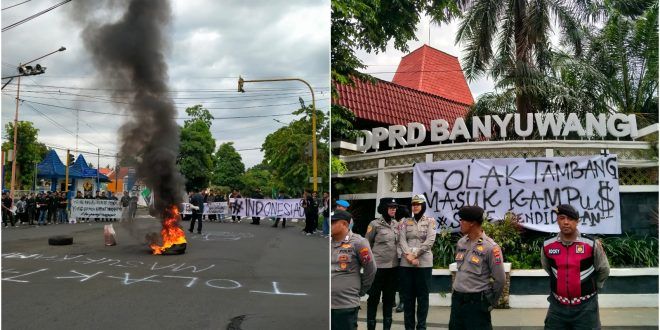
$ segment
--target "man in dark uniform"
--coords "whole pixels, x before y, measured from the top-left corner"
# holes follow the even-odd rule
[[[197,233],[201,235],[202,227],[202,217],[204,210],[204,197],[200,194],[198,189],[193,189],[194,193],[191,197],[190,202],[192,205],[192,216],[190,225],[189,232],[193,233],[195,226],[195,222],[198,221],[199,223]]]
[[[376,273],[376,266],[368,241],[359,235],[349,231],[348,226],[352,216],[347,211],[336,211],[331,218],[332,251],[331,256],[331,321],[333,330],[354,330],[357,326],[357,318],[361,296],[365,295],[371,286]]]
[[[577,229],[579,214],[575,208],[567,204],[563,204],[552,210],[557,214],[557,221],[560,231],[558,235],[544,242],[541,257],[542,266],[550,276],[551,295],[547,298],[550,304],[545,320],[545,329],[600,329],[600,324],[597,291],[602,288],[605,281],[609,275],[609,263],[600,241],[579,233]]]
[[[285,194],[283,190],[280,190],[277,195],[276,199],[280,200],[281,199],[289,199],[290,197],[286,195]],[[275,223],[271,226],[276,228],[277,227],[280,220],[279,216],[275,219]],[[282,228],[285,228],[286,222],[287,219],[283,217],[282,220]]]
[[[478,206],[463,206],[458,213],[460,220],[460,231],[464,235],[457,243],[455,259],[457,264],[457,272],[453,283],[453,287],[449,329],[492,329],[491,316],[490,312],[501,296],[505,282],[505,272],[503,264],[503,256],[500,248],[492,239],[485,235],[482,229],[483,216],[484,210]]]

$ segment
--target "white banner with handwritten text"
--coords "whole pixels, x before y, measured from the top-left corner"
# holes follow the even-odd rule
[[[570,157],[476,159],[454,160],[415,164],[413,176],[413,194],[424,194],[427,200],[426,215],[436,218],[439,230],[446,228],[456,232],[460,226],[457,210],[465,205],[478,205],[483,207],[489,219],[502,219],[507,211],[511,211],[519,216],[519,223],[525,228],[545,232],[558,232],[556,218],[551,209],[560,204],[570,204],[578,210],[580,216],[578,229],[584,233],[621,234],[621,223],[617,155],[596,156]]]

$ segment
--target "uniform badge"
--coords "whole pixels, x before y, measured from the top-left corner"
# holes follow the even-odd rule
[[[342,263],[339,264],[340,269],[342,270],[346,270],[347,268],[347,263],[342,262]]]
[[[343,262],[349,261],[347,260],[349,259],[348,255],[343,254],[338,256],[338,261]]]
[[[562,250],[554,248],[552,249],[548,249],[548,254],[551,255],[559,255],[561,251]]]
[[[412,220],[408,220],[407,223],[409,225],[414,225],[414,222]]]
[[[369,225],[367,229],[366,233],[370,233],[373,229],[371,225]]]
[[[481,259],[476,256],[472,256],[470,260],[471,263],[475,264],[479,264],[481,260]]]
[[[360,248],[359,252],[361,259],[363,263],[367,263],[370,261],[369,248],[367,247],[365,247],[361,249]]]
[[[347,243],[345,243],[341,245],[341,248],[350,248],[351,246],[351,244]]]
[[[495,247],[492,251],[493,251],[494,263],[497,264],[501,264],[502,262],[502,256],[501,251],[499,247]]]
[[[476,248],[479,252],[483,252],[484,251],[484,247],[482,245],[478,245]]]
[[[579,244],[577,245],[576,246],[576,254],[584,254],[584,245]]]
[[[459,252],[459,253],[456,254],[455,260],[458,261],[462,261],[464,258],[464,253]]]

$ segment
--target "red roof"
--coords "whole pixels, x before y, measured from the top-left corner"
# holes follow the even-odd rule
[[[465,116],[469,109],[468,105],[459,103],[445,98],[378,79],[375,84],[354,78],[355,86],[335,84],[340,97],[336,103],[352,110],[358,119],[369,120],[388,125],[393,125],[397,124],[404,125],[411,122],[418,122],[423,124],[428,128],[431,120],[444,119],[452,124],[456,118]]]
[[[128,175],[129,167],[120,167],[119,172],[119,179],[121,180],[126,176]],[[114,181],[115,179],[115,171],[113,170],[107,175],[110,180]]]
[[[99,172],[102,174],[107,176],[107,175],[113,171],[111,168],[101,168],[100,167]]]
[[[429,93],[446,98],[453,101],[468,105],[472,105],[474,101],[457,57],[448,54],[424,44],[423,46],[403,57],[400,63],[392,81],[393,83]]]

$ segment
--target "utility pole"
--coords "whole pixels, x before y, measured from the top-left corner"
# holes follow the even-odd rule
[[[65,178],[65,192],[68,199],[69,183],[68,185],[69,177],[69,169],[70,163],[69,159],[70,151],[71,150],[67,149],[66,159]]]
[[[101,148],[97,149],[97,191],[100,191],[100,181],[99,177],[100,171],[98,170],[100,170],[99,166],[100,162],[100,149]]]
[[[120,167],[118,161],[118,152],[115,157],[116,162],[115,169],[115,193],[118,193],[118,178]]]
[[[16,76],[17,80],[16,108],[15,112],[14,123],[13,152],[12,172],[10,186],[10,197],[13,205],[16,175],[16,169],[18,150],[17,142],[18,128],[18,114],[20,98],[20,78],[24,75],[36,75],[45,73],[46,68],[38,64],[34,68],[26,65],[43,58],[52,54],[66,50],[66,48],[62,46],[57,50],[23,64],[19,64],[18,70],[20,74]],[[11,77],[3,77],[7,79]]]

